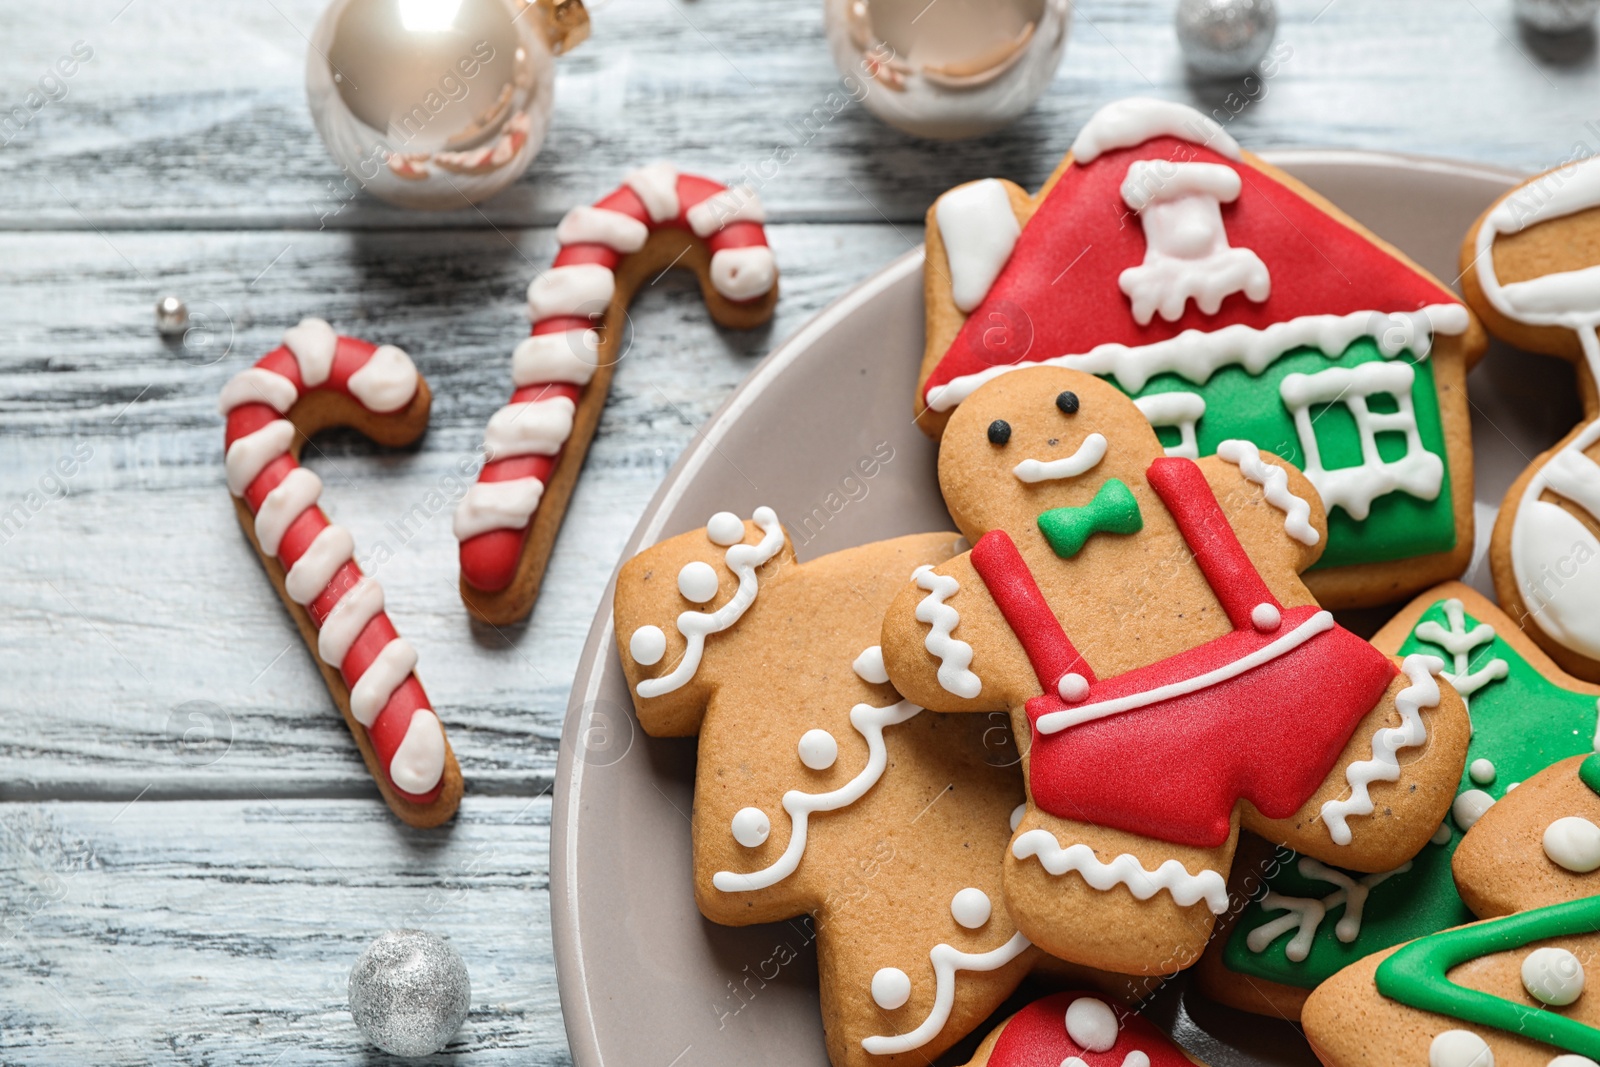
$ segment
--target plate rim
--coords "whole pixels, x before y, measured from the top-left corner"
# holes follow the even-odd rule
[[[575,758],[576,747],[573,743],[584,707],[595,699],[600,681],[599,660],[614,652],[612,599],[618,570],[649,539],[652,544],[662,533],[662,517],[715,450],[727,427],[781,371],[802,356],[819,336],[913,270],[921,269],[925,249],[921,242],[828,303],[760,361],[705,422],[658,485],[612,569],[585,640],[564,714],[552,792],[549,887],[552,944],[559,1001],[574,1067],[605,1067],[582,955],[575,853],[580,778],[587,764]],[[1270,164],[1291,170],[1298,165],[1385,166],[1411,172],[1513,183],[1531,176],[1526,172],[1505,166],[1417,154],[1340,148],[1269,149],[1256,154]]]

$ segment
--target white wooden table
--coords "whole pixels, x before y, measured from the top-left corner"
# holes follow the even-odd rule
[[[1379,148],[1539,168],[1600,148],[1600,77],[1593,38],[1545,42],[1519,32],[1503,0],[1280,0],[1290,57],[1266,87],[1186,83],[1164,0],[1085,0],[1052,91],[1009,131],[955,147],[914,142],[852,106],[820,124],[812,115],[837,86],[814,0],[613,0],[595,5],[595,37],[559,66],[557,117],[542,156],[518,186],[477,211],[425,217],[330,193],[337,176],[303,107],[303,53],[321,0],[3,0],[0,4],[0,117],[81,40],[94,55],[0,150],[0,512],[24,517],[0,532],[0,1063],[371,1063],[345,1008],[345,975],[364,942],[390,926],[416,925],[451,937],[473,974],[473,1013],[451,1049],[456,1063],[567,1063],[550,947],[547,884],[549,794],[571,674],[616,554],[661,476],[701,423],[771,346],[860,279],[920,240],[924,208],[948,184],[992,173],[1037,186],[1087,114],[1112,97],[1148,92],[1238,112],[1229,129],[1248,147],[1329,146]],[[402,538],[390,524],[437,488],[505,395],[507,356],[522,331],[521,291],[553,252],[553,222],[654,157],[730,181],[786,145],[794,157],[764,189],[785,291],[772,327],[748,335],[715,330],[688,279],[668,276],[635,305],[633,354],[621,368],[531,622],[502,631],[470,624],[459,605],[448,506]],[[435,389],[432,430],[419,449],[395,456],[348,435],[323,442],[327,503],[365,550],[390,545],[383,578],[397,625],[422,651],[421,673],[447,724],[469,786],[458,819],[446,831],[406,831],[384,809],[300,641],[238,530],[222,479],[217,389],[305,313],[409,350]],[[210,345],[171,346],[152,330],[152,301],[175,292],[217,327]],[[76,449],[89,456],[65,479],[51,471]]]

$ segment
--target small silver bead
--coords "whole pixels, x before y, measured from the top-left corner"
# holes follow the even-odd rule
[[[455,1036],[469,1012],[471,995],[470,980],[463,959],[447,941],[427,932],[402,929],[383,934],[369,945],[350,972],[348,987],[349,1006],[358,1028],[379,1049],[400,1057],[421,1057],[440,1050]]]
[[[1533,29],[1546,33],[1561,34],[1577,31],[1594,24],[1597,12],[1600,8],[1600,0],[1515,0],[1514,8],[1517,18]]]
[[[1277,15],[1273,0],[1179,0],[1175,18],[1177,36],[1187,65],[1198,74],[1215,77],[1239,76],[1251,72],[1265,54],[1275,35]]]
[[[185,333],[188,324],[189,316],[186,304],[176,296],[168,295],[158,299],[155,308],[156,324],[158,331],[164,335],[173,335]]]

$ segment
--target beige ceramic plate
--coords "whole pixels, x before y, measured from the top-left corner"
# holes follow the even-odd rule
[[[577,1067],[684,1067],[714,1064],[825,1065],[809,930],[803,922],[735,929],[715,926],[699,917],[691,893],[689,812],[695,760],[695,741],[649,739],[638,730],[615,649],[607,590],[571,691],[556,781],[551,871],[554,945],[567,1032]],[[830,307],[759,365],[680,458],[645,513],[625,552],[696,527],[719,509],[747,515],[758,505],[774,506],[805,559],[877,539],[952,526],[936,489],[934,447],[911,422],[911,402],[923,344],[921,251],[898,260]],[[1485,167],[1352,152],[1285,152],[1266,155],[1449,281],[1457,277],[1457,244],[1474,218],[1516,179],[1510,173]],[[1580,419],[1570,370],[1555,361],[1494,349],[1471,377],[1480,560],[1499,498],[1526,463]],[[1241,1015],[1184,994],[1180,980],[1150,1010],[1194,1055],[1213,1066],[1316,1063],[1291,1026]],[[857,460],[887,441],[895,457],[863,490],[840,487]],[[1479,565],[1467,579],[1491,594],[1485,567]],[[830,493],[848,502],[834,514],[823,504]],[[784,944],[800,958],[779,969]],[[1552,395],[1572,410],[1550,412]]]

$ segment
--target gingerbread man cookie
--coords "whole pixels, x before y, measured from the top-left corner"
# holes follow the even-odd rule
[[[986,1037],[966,1067],[1192,1067],[1197,1062],[1145,1019],[1090,992],[1068,992],[1047,996],[1028,1005],[1010,1017]]]
[[[556,231],[561,247],[551,267],[530,284],[527,295],[532,334],[517,346],[512,359],[513,396],[489,421],[484,444],[485,466],[455,512],[454,531],[460,543],[460,593],[470,613],[494,625],[514,622],[531,611],[563,516],[606,399],[615,365],[624,352],[627,308],[638,288],[671,267],[694,271],[712,320],[729,328],[752,328],[769,320],[776,302],[779,275],[764,232],[764,209],[753,189],[733,189],[657,162],[627,174],[622,186],[594,204],[569,210]]]
[[[1587,987],[1587,974],[1600,950],[1600,790],[1600,756],[1593,753],[1559,762],[1528,779],[1490,808],[1461,842],[1452,864],[1462,897],[1486,920],[1431,934],[1365,959],[1341,971],[1311,994],[1303,1015],[1307,1037],[1327,1067],[1426,1063],[1437,1067],[1586,1067],[1600,1059],[1600,1000]]]
[[[1380,949],[1471,920],[1451,873],[1451,861],[1466,832],[1505,795],[1557,759],[1593,750],[1600,688],[1567,675],[1489,600],[1461,583],[1448,583],[1417,598],[1372,639],[1378,649],[1396,655],[1430,654],[1445,660],[1443,675],[1468,703],[1473,729],[1452,812],[1426,847],[1392,870],[1366,874],[1338,869],[1314,859],[1291,854],[1274,857],[1264,885],[1226,938],[1213,942],[1198,972],[1207,995],[1243,1009],[1296,1018],[1311,990],[1344,967]]]
[[[749,524],[724,511],[696,530],[651,547],[621,568],[615,595],[615,630],[642,727],[653,736],[700,735],[693,826],[696,901],[712,921],[739,926],[810,914],[816,926],[824,1024],[829,1055],[836,1067],[892,1062],[925,1063],[978,1026],[1043,957],[1014,927],[1001,896],[1001,859],[1023,796],[1012,747],[995,745],[994,724],[975,716],[939,717],[901,699],[888,683],[876,641],[882,613],[912,569],[945,561],[958,549],[954,533],[917,535],[851,549],[799,565],[773,511],[759,507]]]
[[[1576,361],[1586,421],[1538,458],[1510,488],[1499,511],[1490,546],[1491,568],[1499,601],[1559,664],[1575,675],[1600,682],[1600,476],[1600,269],[1600,159],[1592,158],[1536,176],[1507,193],[1478,220],[1462,246],[1463,286],[1468,299],[1495,335],[1526,349]]]
[[[312,653],[386,802],[403,821],[415,826],[436,826],[454,815],[464,788],[460,772],[439,720],[414,671],[418,656],[386,615],[382,586],[354,561],[354,543],[347,529],[331,523],[318,505],[322,480],[297,462],[305,441],[327,427],[349,426],[384,446],[406,446],[426,430],[431,394],[410,358],[402,350],[337,335],[326,321],[309,317],[285,333],[284,343],[235,376],[223,388],[218,406],[225,417],[225,471],[240,523]]]
[[[1298,579],[1325,543],[1325,516],[1305,475],[1244,442],[1225,442],[1203,461],[1169,456],[1131,399],[1095,375],[1053,367],[1031,367],[1000,376],[973,393],[953,414],[940,444],[939,477],[946,503],[973,550],[923,571],[895,601],[884,622],[882,646],[890,680],[909,700],[941,712],[1008,710],[1022,746],[1030,803],[1006,859],[1005,900],[1022,933],[1061,958],[1127,973],[1165,972],[1194,962],[1227,901],[1226,882],[1240,825],[1327,862],[1365,871],[1389,870],[1421,848],[1446,814],[1462,767],[1468,735],[1466,711],[1432,655],[1394,660],[1337,625]]]
[[[1088,120],[1057,170],[1034,197],[1010,182],[988,178],[942,195],[927,214],[926,347],[916,400],[917,421],[930,435],[942,434],[954,410],[984,382],[1040,362],[1096,373],[1131,395],[1159,433],[1169,456],[1212,455],[1225,440],[1247,440],[1302,469],[1327,506],[1327,545],[1305,582],[1324,607],[1385,604],[1463,572],[1473,543],[1471,442],[1463,376],[1484,349],[1483,331],[1467,308],[1444,284],[1301,183],[1242,149],[1212,118],[1177,103],[1129,98],[1109,105]]]

